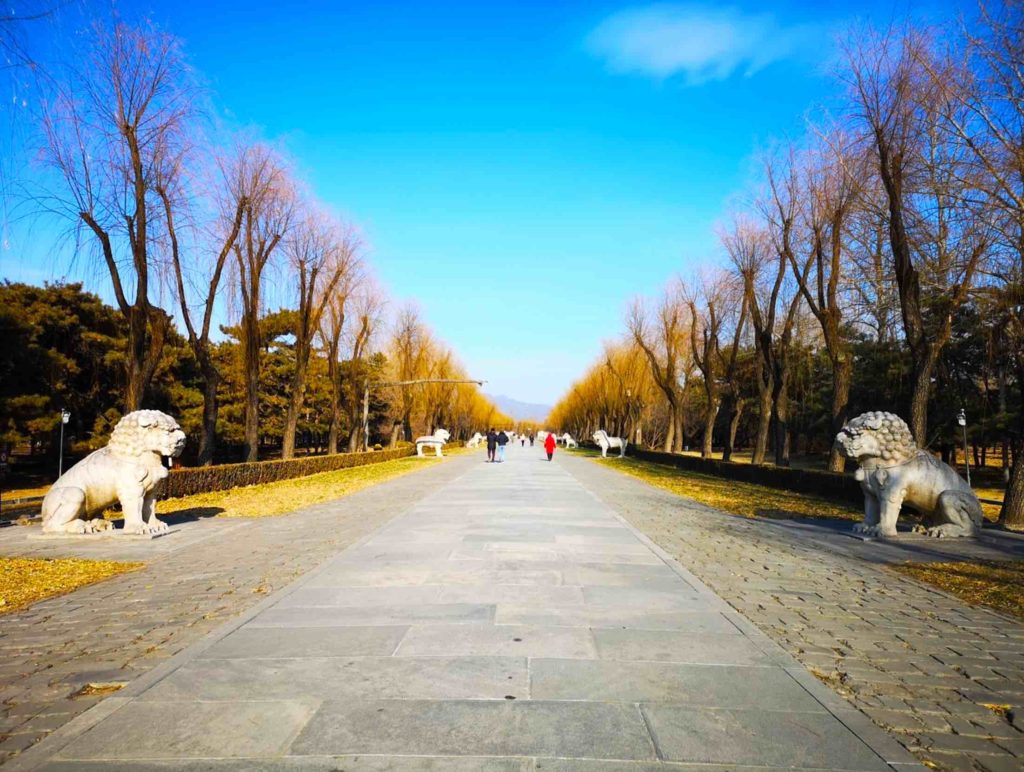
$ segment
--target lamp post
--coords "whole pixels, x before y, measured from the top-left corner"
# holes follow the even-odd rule
[[[64,426],[68,423],[71,416],[70,412],[66,409],[62,409],[61,414],[60,436],[59,457],[58,480],[61,475],[62,477],[63,458],[64,436]]]
[[[967,424],[965,410],[961,408],[957,415],[957,423],[962,429],[963,436],[964,456],[966,475],[966,479],[969,486],[971,485],[970,464],[969,460],[967,434],[966,429]]]
[[[375,386],[404,386],[433,383],[466,384],[475,384],[481,387],[487,381],[467,379],[413,379],[415,380],[391,381],[366,381],[364,386],[363,403],[363,434],[364,440],[363,447],[364,451],[369,451],[369,420],[368,416],[369,402],[369,396],[371,384]]]

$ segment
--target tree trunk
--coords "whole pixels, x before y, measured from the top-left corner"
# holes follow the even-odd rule
[[[125,314],[128,324],[125,366],[126,379],[124,404],[126,414],[142,408],[146,392],[161,358],[167,333],[170,327],[170,317],[159,308],[134,305]]]
[[[709,403],[706,413],[703,431],[703,441],[701,453],[701,457],[706,459],[712,457],[713,449],[713,435],[715,423],[719,409],[719,401],[716,395]]]
[[[1004,501],[1000,512],[999,523],[1008,526],[1024,526],[1024,457],[1018,448],[1013,463],[1009,484],[1005,490]]]
[[[927,447],[928,404],[931,391],[931,379],[937,363],[941,349],[940,345],[930,344],[923,356],[914,355],[912,387],[910,409],[910,426],[911,432],[918,446],[922,448]]]
[[[769,433],[772,415],[772,392],[767,386],[761,386],[758,401],[759,414],[752,459],[752,464],[763,465],[766,459]]]
[[[834,441],[848,418],[848,409],[849,395],[852,378],[852,359],[848,351],[833,362],[831,428],[831,439],[832,444],[828,462],[828,470],[841,473],[845,470],[845,458],[841,453]]]
[[[723,453],[723,461],[731,461],[731,457],[735,449],[735,442],[744,405],[742,400],[731,399],[728,415],[728,428],[726,442]]]
[[[776,368],[775,381],[772,398],[773,405],[772,410],[775,421],[774,446],[775,465],[785,467],[790,466],[789,445],[789,402],[788,383],[789,371],[786,362],[780,362]]]
[[[668,424],[663,449],[667,453],[671,453],[674,449],[677,407],[675,404],[669,403]]]
[[[389,445],[391,449],[397,447],[399,436],[403,428],[402,422],[395,422],[392,427]]]
[[[207,356],[207,361],[199,363],[203,379],[203,408],[202,433],[197,461],[199,466],[207,466],[212,465],[216,448],[216,429],[219,407],[217,396],[217,390],[220,379],[219,373]]]
[[[253,320],[248,318],[242,323],[247,330],[244,334],[245,340],[243,346],[243,367],[245,374],[245,391],[246,395],[245,418],[244,460],[248,462],[258,461],[259,451],[259,375],[260,351],[258,330],[253,329]]]
[[[308,359],[308,351],[296,350],[297,359],[296,366],[293,376],[286,415],[282,451],[282,459],[289,459],[294,457],[298,418],[304,401],[304,394],[306,371],[306,366],[303,359]]]

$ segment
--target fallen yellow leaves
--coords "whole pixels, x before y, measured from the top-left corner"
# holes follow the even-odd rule
[[[818,497],[696,473],[685,472],[669,467],[626,457],[622,459],[596,459],[601,463],[667,491],[690,498],[723,511],[745,517],[787,518],[794,517],[860,519],[863,514],[852,506]]]
[[[160,515],[170,515],[168,521],[173,521],[175,515],[182,517],[266,517],[286,514],[299,508],[346,496],[373,485],[443,462],[443,459],[409,457],[396,460],[350,468],[272,483],[201,494],[158,502],[157,510]],[[119,511],[112,516],[121,517]]]
[[[38,601],[71,592],[83,586],[95,583],[119,574],[138,569],[143,563],[64,558],[52,559],[0,557],[0,614],[6,614],[26,607]]]
[[[1024,597],[1020,589],[1024,584],[1024,561],[979,561],[975,562],[944,562],[896,565],[891,567],[900,573],[937,588],[971,604],[987,606],[1013,616],[1024,618]]]

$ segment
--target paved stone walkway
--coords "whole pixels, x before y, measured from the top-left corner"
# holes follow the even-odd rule
[[[478,457],[449,465],[465,473],[421,498],[410,510],[256,608],[98,705],[14,763],[51,769],[355,769],[636,770],[698,765],[874,770],[914,759],[702,584],[629,527],[559,463],[548,463],[539,448],[512,451],[505,465],[482,464]]]
[[[462,473],[473,460],[458,455],[442,463],[426,460],[425,468],[338,500],[306,508],[290,515],[263,519],[202,519],[184,523],[169,515],[175,533],[152,541],[104,539],[80,541],[29,538],[39,527],[0,527],[0,554],[45,557],[67,556],[146,561],[145,568],[0,617],[0,763],[19,754],[103,699],[103,695],[79,695],[83,687],[91,683],[124,683],[136,679],[281,588],[404,511],[426,494],[443,486]]]
[[[816,529],[734,517],[651,486],[586,459],[562,457],[564,465],[582,483],[689,568],[715,592],[857,707],[922,759],[945,770],[1022,770],[1024,761],[1024,625],[982,608],[974,608],[866,560],[943,559],[937,552],[950,546],[913,544],[907,549],[860,542],[851,538],[826,541]]]

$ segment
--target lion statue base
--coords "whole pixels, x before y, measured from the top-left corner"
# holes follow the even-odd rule
[[[929,453],[918,448],[906,423],[894,414],[886,412],[867,412],[846,423],[836,438],[836,443],[845,458],[856,460],[859,466],[854,476],[861,484],[865,497],[864,521],[853,527],[855,533],[876,537],[892,537],[898,535],[896,526],[901,507],[905,505],[926,516],[925,534],[935,537],[972,537],[980,529],[983,519],[980,503],[970,487],[955,470]]]
[[[169,527],[155,516],[156,490],[169,473],[161,457],[178,457],[184,448],[186,437],[175,420],[162,412],[153,410],[140,410],[125,415],[114,428],[108,445],[92,453],[63,474],[49,490],[42,503],[43,532],[49,534],[89,534],[111,529],[111,523],[96,515],[115,503],[120,502],[124,518],[123,533],[128,534],[150,534],[166,532]]]
[[[450,440],[450,433],[444,429],[437,429],[433,435],[423,436],[416,439],[417,457],[424,457],[424,448],[434,448],[436,457],[443,457],[442,448],[444,444]]]

